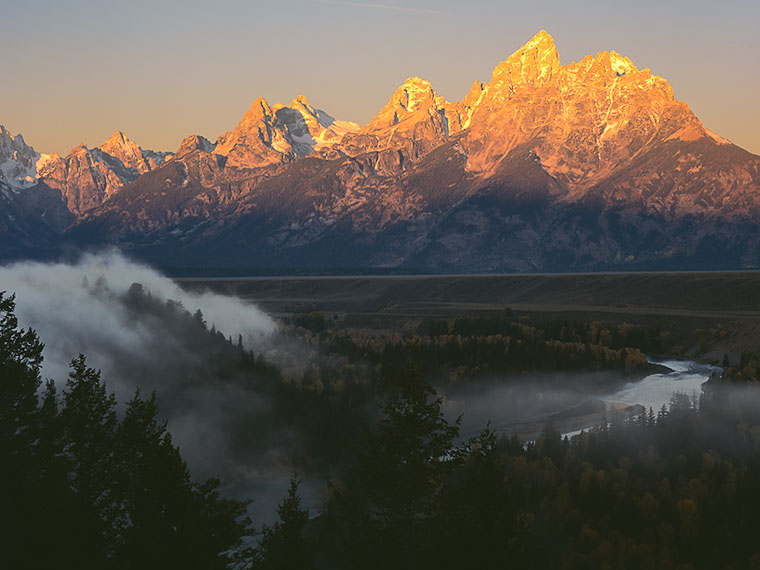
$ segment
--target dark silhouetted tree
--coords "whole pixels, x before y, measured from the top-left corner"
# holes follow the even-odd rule
[[[431,567],[456,569],[466,567],[483,569],[518,568],[529,567],[531,562],[530,531],[526,515],[518,506],[508,484],[505,468],[499,454],[495,432],[488,427],[469,441],[464,451],[462,464],[450,475],[441,495],[442,515],[437,522],[435,535],[437,543],[430,553]]]
[[[109,568],[155,568],[222,569],[239,556],[243,536],[251,533],[245,503],[220,497],[218,481],[211,479],[202,484],[194,484],[163,422],[158,420],[155,396],[143,401],[138,393],[128,405],[122,422],[117,421],[115,396],[109,394],[99,372],[87,366],[84,355],[74,358],[62,397],[58,396],[54,382],[49,381],[39,395],[42,346],[33,331],[18,330],[13,296],[0,296],[0,566],[17,569],[60,568],[96,569]]]
[[[187,467],[173,443],[165,421],[158,420],[158,406],[154,392],[149,400],[141,399],[139,390],[128,404],[124,418],[116,432],[116,458],[115,495],[121,507],[123,518],[120,522],[119,548],[116,557],[122,568],[165,568],[170,567],[197,568],[224,568],[234,550],[240,546],[240,537],[249,532],[244,503],[222,499],[216,491],[217,483],[212,480],[201,486],[192,483]]]
[[[454,441],[459,431],[459,419],[453,426],[448,423],[441,410],[441,401],[431,386],[421,381],[417,373],[409,373],[398,380],[389,398],[382,408],[383,416],[376,429],[367,431],[357,450],[355,458],[346,478],[346,488],[336,489],[336,508],[346,523],[344,550],[348,567],[407,568],[418,567],[426,558],[428,548],[432,543],[428,534],[433,527],[431,523],[439,513],[439,498],[444,479],[456,463]]]
[[[314,567],[311,545],[305,540],[304,531],[309,519],[308,509],[301,508],[301,502],[298,492],[299,480],[295,474],[291,477],[287,495],[278,508],[279,521],[270,526],[264,526],[259,546],[256,553],[256,561],[253,568],[264,570],[307,570]]]

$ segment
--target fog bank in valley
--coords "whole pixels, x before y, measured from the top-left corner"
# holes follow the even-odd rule
[[[35,329],[44,344],[43,378],[53,378],[61,389],[67,379],[70,361],[80,353],[86,355],[90,366],[101,370],[109,391],[113,391],[122,405],[138,388],[146,395],[155,390],[159,398],[160,413],[169,420],[169,427],[184,456],[198,475],[218,474],[225,461],[228,444],[227,428],[231,418],[254,415],[268,403],[247,393],[244,398],[232,384],[215,380],[216,354],[207,334],[188,326],[186,314],[200,310],[209,328],[213,326],[236,343],[241,339],[245,348],[258,352],[268,346],[276,326],[273,320],[249,303],[215,294],[187,292],[153,269],[130,260],[117,251],[84,256],[75,264],[26,262],[0,267],[0,290],[16,294],[16,313],[21,327]],[[138,301],[150,299],[150,305]]]

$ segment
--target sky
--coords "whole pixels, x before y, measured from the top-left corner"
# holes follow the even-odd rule
[[[591,0],[454,1],[450,0],[215,0],[130,0],[24,0],[3,5],[0,66],[0,122],[41,152],[65,154],[80,142],[94,148],[119,129],[144,148],[174,152],[186,135],[201,134],[212,140],[234,127],[256,97],[286,104],[301,94],[334,117],[366,125],[406,77],[417,76],[430,80],[437,92],[449,100],[461,100],[475,80],[489,81],[493,68],[543,28],[553,36],[563,64],[582,59],[587,54],[614,50],[631,58],[635,64],[669,80],[678,99],[687,103],[707,127],[753,153],[760,154],[760,35],[756,30],[760,17],[758,0],[641,0],[624,2]]]

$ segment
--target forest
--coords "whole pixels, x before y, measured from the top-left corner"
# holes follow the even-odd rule
[[[42,379],[44,346],[34,331],[19,327],[13,293],[0,294],[0,556],[13,568],[574,568],[760,568],[760,547],[753,533],[760,523],[760,351],[745,351],[739,363],[707,382],[699,399],[676,394],[669,406],[627,417],[612,416],[570,440],[549,422],[535,441],[524,442],[485,423],[475,436],[464,437],[460,419],[445,416],[443,395],[489,382],[514,383],[530,372],[575,371],[577,382],[599,382],[595,372],[608,371],[633,382],[655,370],[646,356],[676,354],[683,339],[660,327],[639,324],[526,318],[507,309],[497,315],[425,320],[416,330],[387,334],[343,328],[340,322],[313,310],[284,319],[273,344],[300,348],[256,353],[207,324],[203,315],[134,286],[118,300],[133,315],[159,315],[173,326],[180,342],[203,351],[204,365],[180,368],[182,382],[168,391],[138,391],[119,402],[100,372],[89,365],[86,355],[73,355],[67,379]],[[279,506],[276,521],[251,520],[250,501],[227,497],[223,480],[196,478],[170,433],[180,395],[199,388],[234,393],[238,400],[267,403],[246,414],[244,407],[224,419],[230,460],[243,465],[275,446],[293,446],[290,485]],[[323,476],[322,504],[306,506],[300,492],[304,476]],[[218,475],[225,479],[232,472],[219,463]]]

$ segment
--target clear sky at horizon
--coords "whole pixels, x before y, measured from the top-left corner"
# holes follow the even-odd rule
[[[145,148],[174,151],[185,136],[198,133],[212,140],[234,127],[256,97],[287,103],[300,94],[335,117],[366,124],[408,75],[427,78],[446,99],[461,100],[475,80],[488,81],[494,67],[543,28],[553,36],[564,64],[607,49],[616,51],[669,80],[678,99],[686,102],[707,127],[752,152],[760,155],[760,35],[756,30],[760,17],[758,0],[726,0],[722,3],[700,0],[640,0],[636,2],[535,0],[527,2],[396,0],[295,0],[263,1],[135,0],[130,2],[26,0],[3,6],[3,55],[0,59],[0,123],[42,152],[65,152],[80,143],[95,147],[119,129]]]

